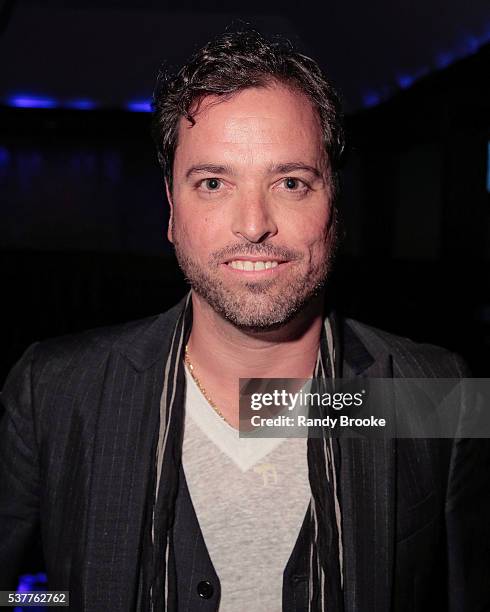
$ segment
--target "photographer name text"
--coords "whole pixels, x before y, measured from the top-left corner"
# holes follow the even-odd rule
[[[328,427],[332,428],[339,427],[386,427],[386,420],[382,418],[377,418],[372,416],[363,418],[355,418],[342,415],[338,417],[311,418],[304,415],[289,416],[281,415],[274,417],[262,417],[259,415],[253,415],[250,420],[253,427]]]

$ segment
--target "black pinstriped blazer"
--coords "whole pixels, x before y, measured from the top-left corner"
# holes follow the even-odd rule
[[[0,428],[0,590],[15,587],[18,569],[29,542],[40,526],[50,589],[70,590],[71,609],[90,612],[134,610],[136,598],[142,525],[152,451],[151,442],[158,418],[165,357],[169,350],[170,334],[182,308],[182,302],[164,314],[128,324],[55,339],[31,346],[10,374],[2,394],[3,415]],[[490,445],[487,440],[369,440],[347,439],[341,441],[340,498],[342,508],[345,612],[482,612],[490,610]],[[351,320],[338,320],[344,377],[458,377],[467,374],[459,358],[441,348],[413,343]],[[182,478],[174,526],[179,611],[216,610],[220,584],[210,561],[185,484]],[[302,569],[306,560],[304,528],[284,572],[283,607],[286,612],[306,611],[307,599]],[[203,580],[215,581],[215,596],[205,600],[197,594],[196,585]]]

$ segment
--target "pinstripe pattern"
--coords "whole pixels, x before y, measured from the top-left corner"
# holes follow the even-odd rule
[[[177,364],[182,335],[173,333],[185,306],[184,301],[167,313],[144,320],[43,342],[31,346],[10,373],[0,399],[4,412],[0,425],[0,589],[13,588],[24,551],[40,526],[50,588],[70,590],[71,609],[84,612],[150,610],[149,589],[155,589],[154,612],[164,609],[158,594],[168,602],[168,610],[178,610],[172,541],[167,537],[176,490],[171,471],[180,465],[181,390],[185,383],[178,370],[165,370],[170,357]],[[309,462],[313,499],[288,574],[291,582],[284,582],[284,612],[308,609],[353,612],[454,612],[490,609],[488,570],[490,566],[490,461],[488,440],[394,440],[309,440]],[[350,320],[329,316],[334,344],[334,377],[447,377],[468,375],[459,357],[434,346],[420,345]],[[161,401],[166,378],[166,397],[173,400],[172,414],[164,413],[168,428],[157,490],[157,462]],[[183,577],[182,592],[188,593],[188,608],[192,610],[196,587]],[[336,602],[331,580],[343,585],[343,603]],[[200,548],[191,547],[197,567],[204,567]],[[321,555],[338,542],[338,556]],[[294,588],[293,576],[307,576],[308,580]],[[333,486],[334,494],[329,498],[326,485]]]

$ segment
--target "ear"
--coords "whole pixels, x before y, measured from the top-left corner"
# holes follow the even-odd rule
[[[170,209],[170,213],[168,226],[167,231],[167,237],[170,242],[173,243],[173,236],[172,232],[173,218],[174,211],[173,204],[173,200],[172,196],[167,179],[165,179],[165,186],[166,194]]]

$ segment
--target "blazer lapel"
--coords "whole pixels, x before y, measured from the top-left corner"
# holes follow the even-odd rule
[[[183,304],[182,302],[171,311],[152,320],[142,332],[140,327],[134,337],[113,349],[108,361],[101,391],[95,437],[87,518],[86,545],[83,556],[82,601],[81,609],[89,611],[106,609],[119,612],[133,610],[137,594],[141,546],[146,501],[155,491],[149,491],[154,461],[165,361],[169,348],[172,331]]]
[[[340,500],[342,515],[344,569],[344,603],[346,612],[388,612],[391,608],[394,553],[395,489],[395,441],[391,439],[378,439],[374,440],[348,438],[339,440],[341,462],[340,475]],[[344,338],[337,338],[336,346],[343,346],[343,378],[362,377],[389,378],[393,377],[391,355],[386,355],[380,359],[375,359],[368,351],[357,335],[346,323],[341,330]]]

